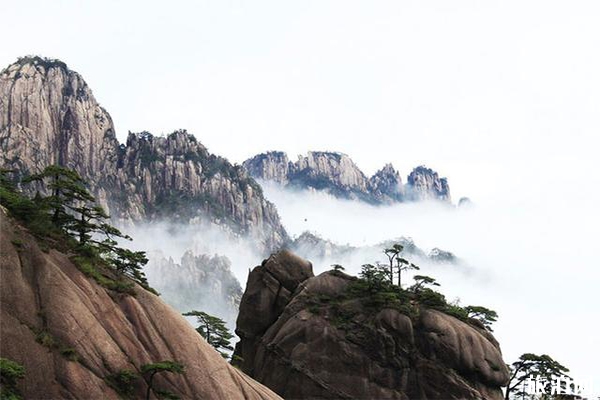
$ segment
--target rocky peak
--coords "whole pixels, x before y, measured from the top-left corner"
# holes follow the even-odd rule
[[[286,153],[277,151],[271,151],[266,153],[260,154],[252,158],[245,161],[243,165],[250,174],[252,176],[257,179],[272,181],[284,185],[288,183],[288,176],[293,165],[289,161]]]
[[[402,201],[404,196],[404,190],[401,178],[399,172],[395,170],[391,163],[388,163],[381,169],[374,174],[369,180],[369,188],[371,192],[379,201],[384,202]]]
[[[104,176],[115,168],[117,160],[117,142],[111,117],[96,101],[91,90],[80,75],[68,69],[65,63],[55,60],[49,60],[38,57],[24,57],[0,72],[0,147],[3,151],[3,160],[10,160],[19,167],[36,172],[48,165],[59,164],[75,169],[86,179]]]
[[[99,105],[83,78],[60,61],[26,56],[0,72],[0,132],[1,166],[19,171],[22,175],[39,172],[48,165],[58,164],[75,170],[87,181],[100,204],[107,208],[113,218],[124,222],[148,220],[166,217],[187,223],[209,220],[228,227],[235,233],[252,235],[268,251],[280,246],[288,238],[274,206],[264,199],[261,188],[242,168],[212,154],[193,136],[181,129],[165,137],[155,136],[148,132],[130,133],[125,144],[118,144],[110,115]]]
[[[295,172],[297,176],[306,179],[318,189],[322,179],[329,181],[336,187],[352,191],[365,191],[367,188],[367,179],[362,172],[347,155],[341,153],[331,152],[321,152],[313,151],[304,156],[299,156],[295,168]]]
[[[299,154],[297,162],[290,162],[285,152],[272,151],[260,154],[245,161],[243,165],[251,176],[257,179],[274,182],[281,185],[298,189],[321,190],[340,198],[364,201],[373,204],[387,204],[405,201],[415,201],[431,199],[450,201],[449,187],[446,178],[439,178],[436,172],[424,167],[418,167],[411,173],[407,185],[403,185],[400,173],[389,163],[385,165],[371,177],[367,178],[350,157],[342,153],[333,152],[313,151],[304,156]]]
[[[146,276],[151,284],[171,306],[183,313],[192,310],[202,310],[212,315],[217,315],[233,326],[237,315],[242,289],[240,284],[231,271],[231,262],[226,256],[198,254],[187,251],[176,264],[172,258],[166,258],[161,254],[150,254],[150,261],[145,269]]]
[[[28,399],[101,399],[146,398],[147,386],[140,377],[129,381],[115,380],[125,371],[141,374],[143,365],[169,360],[184,364],[185,374],[157,374],[154,387],[167,390],[185,399],[280,399],[277,395],[232,367],[209,345],[179,313],[164,303],[160,298],[136,285],[133,289],[136,295],[127,295],[105,288],[84,274],[68,255],[40,242],[24,228],[10,218],[1,208],[0,213],[0,268],[2,275],[0,282],[0,355],[23,365],[26,371],[25,376],[17,385],[22,397]]]
[[[362,398],[409,399],[504,399],[500,387],[508,381],[508,373],[498,344],[489,331],[434,309],[421,306],[415,314],[395,307],[375,307],[349,295],[347,289],[357,279],[339,272],[328,271],[317,276],[307,273],[309,263],[289,253],[279,253],[251,271],[241,303],[236,332],[241,337],[234,354],[241,357],[240,369],[285,398],[346,399]],[[296,283],[291,288],[285,284],[290,280]]]
[[[437,172],[424,166],[414,168],[408,177],[407,194],[412,200],[437,200],[450,201],[450,189],[446,178],[440,178]]]

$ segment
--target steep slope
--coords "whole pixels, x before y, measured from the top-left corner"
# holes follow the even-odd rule
[[[143,364],[171,360],[182,363],[186,368],[183,375],[164,373],[155,376],[156,387],[170,391],[186,399],[274,399],[279,397],[266,388],[230,366],[180,315],[154,295],[136,286],[134,296],[109,291],[89,279],[72,263],[67,255],[56,250],[41,249],[36,239],[0,211],[1,226],[0,237],[0,286],[1,321],[0,328],[0,356],[13,360],[26,367],[25,379],[19,383],[20,393],[27,399],[57,398],[66,399],[117,399],[121,397],[109,383],[111,377],[123,370],[139,371]],[[140,379],[134,386],[133,398],[145,398],[146,384]]]
[[[277,247],[288,238],[274,206],[265,200],[260,188],[244,169],[212,154],[191,135],[184,131],[177,131],[165,137],[155,137],[148,133],[130,134],[125,145],[119,145],[110,116],[98,103],[83,78],[60,61],[48,60],[37,57],[25,57],[0,72],[0,149],[2,153],[1,167],[19,170],[22,174],[34,173],[51,164],[59,164],[75,170],[90,183],[97,198],[110,212],[114,219],[135,221],[156,219],[167,217],[185,221],[212,220],[231,229],[235,233],[252,235],[267,251]]]
[[[467,323],[434,309],[420,307],[416,315],[410,315],[392,307],[372,309],[356,298],[338,297],[357,279],[338,272],[328,272],[313,277],[311,263],[285,251],[274,255],[252,270],[242,299],[236,331],[241,340],[237,345],[235,354],[242,357],[241,369],[285,398],[338,399],[370,398],[385,399],[503,399],[500,388],[508,379],[508,374],[497,342],[489,332],[476,324]]]
[[[365,175],[347,155],[334,152],[310,152],[305,156],[299,156],[296,162],[290,161],[284,152],[274,151],[257,155],[245,161],[243,165],[251,176],[260,180],[271,181],[281,185],[293,188],[316,190],[323,190],[339,198],[359,200],[374,204],[386,204],[405,201],[416,201],[430,199],[450,202],[450,192],[446,178],[439,178],[438,174],[433,171],[423,167],[416,167],[409,177],[408,183],[404,186],[400,175],[391,164],[387,164],[368,179]]]

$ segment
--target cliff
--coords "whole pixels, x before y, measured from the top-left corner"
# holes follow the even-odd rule
[[[446,179],[439,177],[437,173],[424,167],[416,167],[409,176],[408,182],[404,186],[400,175],[391,164],[387,164],[369,179],[347,155],[334,152],[310,152],[305,156],[299,156],[297,162],[291,162],[284,152],[273,151],[257,155],[245,161],[243,165],[250,175],[256,179],[274,182],[283,186],[299,189],[322,190],[340,198],[364,201],[373,204],[387,204],[406,201],[435,200],[450,202],[450,190]]]
[[[389,307],[373,308],[357,298],[342,295],[356,279],[340,272],[328,272],[313,277],[311,263],[288,252],[280,252],[266,260],[249,274],[246,290],[242,298],[236,332],[240,338],[235,354],[242,357],[241,369],[285,398],[338,399],[368,398],[387,399],[503,399],[500,388],[508,379],[508,374],[498,344],[491,334],[480,325],[465,322],[438,310],[413,304],[403,308]]]
[[[38,57],[25,57],[0,72],[0,148],[2,152],[1,167],[19,170],[23,174],[37,173],[48,165],[57,164],[76,170],[90,185],[98,201],[108,209],[113,219],[124,221],[145,221],[166,218],[187,222],[210,220],[227,227],[235,234],[244,234],[256,239],[266,251],[279,247],[288,238],[274,206],[265,199],[259,186],[241,167],[230,164],[226,159],[213,155],[193,136],[184,131],[176,131],[166,137],[156,137],[147,132],[129,134],[126,144],[119,144],[110,115],[98,103],[83,78],[60,61],[43,59]]]
[[[227,257],[218,255],[210,256],[204,254],[196,255],[188,250],[178,263],[159,255],[151,255],[149,263],[144,270],[148,279],[168,303],[182,313],[194,310],[202,310],[212,315],[216,315],[233,325],[237,317],[239,304],[242,294],[242,287],[231,271],[231,262]]]
[[[0,356],[18,362],[26,367],[25,378],[19,382],[18,388],[24,399],[114,399],[125,398],[115,384],[115,377],[124,370],[139,372],[142,365],[167,360],[176,361],[184,365],[186,371],[182,375],[162,373],[155,377],[155,387],[172,392],[184,399],[275,399],[279,397],[263,386],[229,365],[193,328],[180,314],[168,306],[158,297],[138,286],[134,288],[135,295],[127,295],[104,288],[88,278],[71,262],[69,255],[41,244],[27,230],[8,217],[2,209],[0,213],[0,270],[1,274],[0,287],[1,320],[0,329]],[[145,398],[146,385],[142,379],[132,383],[130,398]]]

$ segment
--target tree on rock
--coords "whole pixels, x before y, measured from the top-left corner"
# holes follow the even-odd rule
[[[416,265],[401,257],[397,257],[396,260],[396,269],[398,276],[398,288],[402,289],[402,285],[401,276],[404,271],[413,270],[420,270],[420,268]]]
[[[565,374],[570,370],[547,355],[538,355],[530,353],[525,353],[516,361],[509,366],[510,372],[510,376],[505,394],[505,399],[508,400],[513,396],[518,397],[524,397],[528,395],[525,385],[529,379],[543,383],[546,393],[551,393],[551,387],[552,383],[557,381],[557,378],[569,377]]]
[[[492,323],[497,321],[498,315],[496,311],[480,306],[470,306],[463,307],[467,314],[467,318],[472,318],[482,323],[487,330],[492,331],[491,326]]]
[[[41,198],[42,205],[48,207],[51,211],[52,221],[55,226],[68,230],[68,228],[74,224],[75,218],[69,211],[76,211],[79,203],[83,203],[94,202],[95,200],[85,187],[85,183],[78,173],[72,170],[57,165],[53,165],[45,168],[41,173],[32,175],[24,179],[23,183],[37,182],[46,186],[49,190],[51,194],[49,196]]]
[[[150,400],[150,393],[153,391],[158,398],[178,399],[179,397],[168,391],[155,389],[153,386],[153,381],[156,374],[163,372],[169,372],[179,374],[184,373],[185,367],[180,363],[172,361],[164,361],[156,363],[142,365],[141,369],[142,375],[147,384],[146,400]]]
[[[404,248],[405,247],[398,243],[391,246],[393,247],[384,249],[384,254],[388,257],[389,265],[389,270],[388,272],[390,284],[394,285],[393,284],[394,270],[394,261],[398,259],[400,255]],[[400,277],[398,277],[399,281],[400,283]]]
[[[194,310],[183,314],[185,316],[192,316],[197,317],[197,321],[200,325],[195,329],[199,334],[225,358],[230,357],[226,351],[234,351],[230,341],[233,336],[226,327],[225,322],[221,319],[201,311]]]
[[[415,284],[412,285],[409,290],[410,290],[415,293],[417,293],[428,286],[428,285],[433,286],[440,286],[440,284],[436,282],[436,279],[423,275],[416,275],[412,278],[415,280]]]

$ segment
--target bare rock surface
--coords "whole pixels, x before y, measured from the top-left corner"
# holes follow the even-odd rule
[[[2,210],[0,240],[0,303],[1,318],[0,331],[0,354],[25,366],[27,375],[18,385],[24,399],[115,399],[121,398],[107,382],[107,377],[124,369],[138,371],[143,364],[171,360],[182,363],[186,368],[183,375],[165,373],[157,375],[155,387],[173,392],[186,399],[278,399],[277,395],[231,366],[206,342],[180,314],[167,305],[158,297],[136,286],[134,297],[109,291],[84,276],[65,254],[52,249],[43,251],[36,240],[23,228],[12,222]],[[144,398],[146,387],[142,380],[135,386],[135,398]]]
[[[373,204],[389,204],[406,201],[435,200],[450,202],[450,190],[446,178],[440,178],[436,172],[422,166],[414,169],[408,177],[408,182],[404,186],[399,172],[389,163],[369,178],[361,171],[348,155],[336,152],[311,151],[305,156],[300,155],[295,163],[290,161],[286,153],[278,151],[271,151],[266,153],[259,154],[245,161],[243,165],[252,177],[264,181],[276,183],[285,187],[298,189],[321,190],[339,198],[364,201]]]
[[[130,221],[169,219],[187,223],[206,220],[228,227],[236,234],[246,234],[256,239],[266,251],[279,247],[288,238],[275,207],[264,198],[260,187],[241,166],[232,165],[225,159],[212,154],[193,136],[181,129],[165,137],[157,137],[147,132],[130,133],[125,144],[118,143],[111,117],[97,102],[90,88],[78,73],[68,69],[63,62],[35,57],[25,57],[0,72],[0,166],[16,170],[23,175],[40,172],[46,165],[59,164],[75,170],[90,183],[91,190],[115,220]]]
[[[294,399],[308,398],[313,399],[502,399],[501,386],[507,382],[508,374],[498,344],[489,332],[438,311],[421,307],[418,315],[408,316],[396,309],[386,308],[374,313],[366,309],[360,301],[350,298],[332,302],[327,302],[344,291],[355,278],[338,272],[328,272],[312,277],[308,277],[292,290],[284,289],[283,283],[268,272],[267,267],[279,262],[278,272],[288,271],[290,277],[299,274],[293,270],[307,264],[289,253],[278,253],[250,272],[246,291],[242,298],[236,331],[241,339],[236,348],[235,354],[243,358],[241,369],[285,398]],[[260,319],[248,318],[247,315],[269,315]]]

